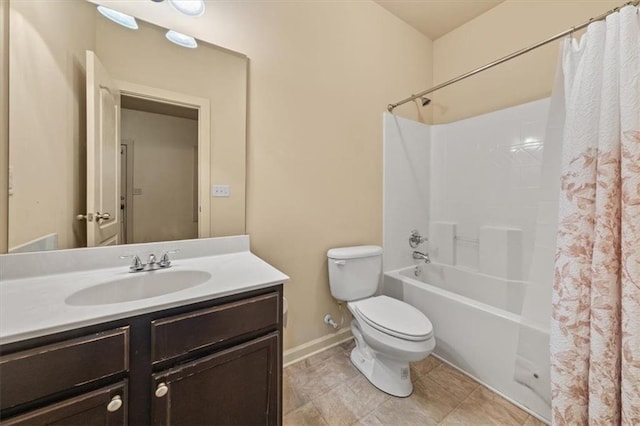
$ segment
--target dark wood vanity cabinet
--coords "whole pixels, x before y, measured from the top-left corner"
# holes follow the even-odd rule
[[[282,285],[102,324],[0,347],[0,425],[279,425],[282,420]]]
[[[278,424],[278,347],[280,343],[280,336],[275,332],[251,341],[171,369],[155,374],[153,378],[155,392],[152,404],[152,425],[273,425]]]

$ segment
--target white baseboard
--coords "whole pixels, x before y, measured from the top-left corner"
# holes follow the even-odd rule
[[[349,326],[333,334],[327,335],[303,344],[284,351],[283,360],[284,367],[302,360],[313,355],[349,340],[353,338]]]

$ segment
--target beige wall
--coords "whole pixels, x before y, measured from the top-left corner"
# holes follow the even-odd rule
[[[133,232],[133,243],[137,243],[197,238],[198,234],[197,212],[195,208],[197,200],[195,199],[197,182],[194,178],[197,166],[198,121],[135,110],[121,109],[121,138],[133,142],[129,147],[128,161],[133,161],[133,187],[143,191],[137,196],[134,192],[132,205],[133,223],[129,224]]]
[[[8,100],[9,78],[8,71],[9,65],[8,61],[9,21],[9,7],[8,0],[0,0],[0,91],[3,95],[0,95],[0,253],[6,253],[8,249],[7,245],[8,241],[8,167],[9,159],[8,142],[9,138],[8,129]]]
[[[326,251],[332,247],[382,243],[382,114],[387,104],[431,83],[431,42],[373,2],[284,2],[259,6],[249,5],[233,18],[243,25],[254,27],[251,36],[239,41],[241,50],[251,58],[250,131],[248,162],[248,206],[247,229],[255,252],[292,277],[285,289],[290,311],[289,326],[285,334],[285,347],[293,347],[330,333],[322,318],[329,311],[337,320],[337,311],[328,286]],[[415,106],[410,105],[398,112],[416,119]]]
[[[75,220],[75,215],[85,210],[85,171],[84,163],[86,139],[85,117],[85,50],[95,47],[94,14],[91,8],[78,7],[72,2],[26,1],[11,1],[10,16],[10,64],[11,82],[9,139],[10,143],[10,164],[13,173],[14,193],[9,198],[9,248],[57,231],[61,248],[77,247],[86,240],[83,224]],[[69,20],[74,25],[59,25]]]
[[[247,70],[249,61],[243,56],[203,44],[196,49],[187,49],[174,45],[165,39],[166,30],[140,22],[139,31],[132,31],[104,19],[98,19],[96,23],[96,53],[112,76],[116,79],[188,95],[210,99],[211,130],[210,184],[230,185],[231,195],[227,198],[211,198],[210,236],[225,236],[245,233],[246,149]]]
[[[285,348],[291,348],[333,332],[322,322],[325,313],[338,314],[328,286],[326,251],[332,247],[360,244],[382,244],[382,115],[388,104],[431,84],[431,41],[371,1],[282,1],[270,2],[252,1],[247,2],[207,2],[207,13],[199,19],[183,18],[171,10],[169,4],[116,3],[120,9],[243,53],[251,59],[249,77],[247,231],[250,235],[254,252],[292,277],[284,289],[289,302],[289,322],[285,334]],[[416,119],[416,105],[406,105],[397,112]]]
[[[438,84],[556,34],[622,4],[623,0],[559,1],[508,0],[464,25],[437,39],[433,44],[434,84]],[[433,96],[434,122],[439,123],[448,122],[550,96],[558,55],[558,42],[554,42],[525,55],[437,92]]]

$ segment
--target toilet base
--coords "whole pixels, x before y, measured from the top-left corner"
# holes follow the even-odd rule
[[[413,391],[413,387],[410,375],[410,370],[408,362],[402,362],[394,359],[390,359],[372,351],[368,347],[357,344],[351,353],[350,358],[355,367],[375,386],[379,389],[391,395],[399,397],[409,397]]]

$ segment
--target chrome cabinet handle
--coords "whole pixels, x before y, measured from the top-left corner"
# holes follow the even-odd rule
[[[168,392],[168,387],[164,382],[160,382],[162,383],[159,383],[155,391],[155,396],[159,398],[164,397]]]
[[[122,400],[120,395],[115,395],[108,404],[106,409],[110,412],[114,412],[119,410],[123,404]]]

